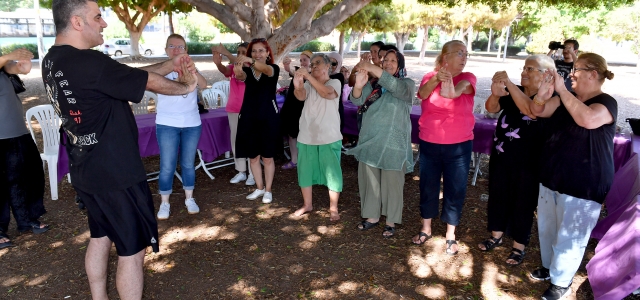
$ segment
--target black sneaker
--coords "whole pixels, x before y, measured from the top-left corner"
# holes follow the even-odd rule
[[[531,278],[542,281],[551,279],[550,278],[550,274],[549,269],[545,268],[546,267],[542,267],[538,269],[537,269],[530,273]]]
[[[569,285],[569,287],[562,287],[552,284],[550,284],[549,288],[544,292],[542,296],[542,300],[556,300],[561,299],[571,294],[571,290]]]

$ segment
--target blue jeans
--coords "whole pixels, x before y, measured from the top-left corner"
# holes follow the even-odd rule
[[[173,178],[177,163],[178,153],[180,153],[180,158],[181,174],[183,182],[183,189],[188,190],[193,190],[195,183],[195,171],[194,164],[197,146],[201,133],[201,126],[181,128],[156,124],[156,132],[160,153],[159,193],[162,195],[168,195],[172,193]]]
[[[470,163],[472,148],[472,140],[455,144],[437,144],[427,142],[420,140],[420,211],[422,219],[430,219],[438,217],[439,207],[440,181],[442,177],[443,187],[443,205],[441,217],[442,221],[455,226],[459,224],[467,188],[467,181],[469,173]]]
[[[538,202],[538,227],[542,265],[550,270],[551,283],[565,288],[570,285],[574,276],[580,265],[592,230],[597,223],[602,205],[594,201],[578,198],[551,190],[540,183]]]

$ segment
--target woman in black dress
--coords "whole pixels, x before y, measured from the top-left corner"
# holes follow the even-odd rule
[[[330,79],[338,79],[341,84],[341,89],[339,92],[340,96],[339,101],[340,129],[342,133],[344,126],[344,106],[342,100],[343,94],[342,96],[342,91],[345,84],[345,80],[344,76],[341,72],[342,60],[342,56],[336,52],[332,52],[328,54],[331,62],[331,66],[329,71]]]
[[[490,237],[478,245],[480,251],[488,251],[502,244],[504,232],[513,238],[513,250],[505,262],[509,265],[518,265],[524,260],[524,250],[530,240],[532,223],[537,204],[539,185],[539,156],[542,146],[542,130],[543,120],[537,119],[532,115],[529,104],[537,93],[542,81],[545,70],[554,70],[554,63],[549,57],[542,55],[535,55],[526,58],[521,75],[521,86],[511,83],[506,72],[498,72],[494,75],[491,89],[492,93],[486,101],[485,106],[488,112],[496,113],[502,110],[494,136],[494,142],[489,165],[489,199],[487,208],[488,218],[487,230],[491,232]]]
[[[234,70],[236,78],[245,82],[245,94],[239,117],[236,141],[236,157],[250,158],[250,165],[256,184],[256,190],[246,197],[250,200],[254,200],[262,196],[262,203],[269,203],[273,200],[271,191],[275,170],[274,157],[282,148],[282,144],[279,126],[278,107],[276,103],[276,89],[279,73],[279,67],[273,62],[273,53],[266,40],[262,38],[252,40],[247,49],[248,57],[240,55],[236,60]],[[264,165],[265,173],[265,183],[262,179],[262,171],[261,158]]]

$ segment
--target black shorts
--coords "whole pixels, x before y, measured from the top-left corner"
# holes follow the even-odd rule
[[[89,194],[76,188],[78,194],[87,208],[88,220],[91,238],[100,238],[107,236],[115,245],[118,256],[131,256],[151,245],[154,252],[159,252],[158,230],[151,193],[147,182],[143,181],[126,189],[97,194]]]

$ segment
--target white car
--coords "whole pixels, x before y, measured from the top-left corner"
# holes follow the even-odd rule
[[[100,46],[99,50],[105,54],[114,56],[131,55],[131,48],[130,39],[126,38],[122,38],[120,39],[112,39],[107,41]],[[148,56],[153,54],[153,50],[151,48],[147,48],[139,42],[139,50],[140,54],[143,54]]]

